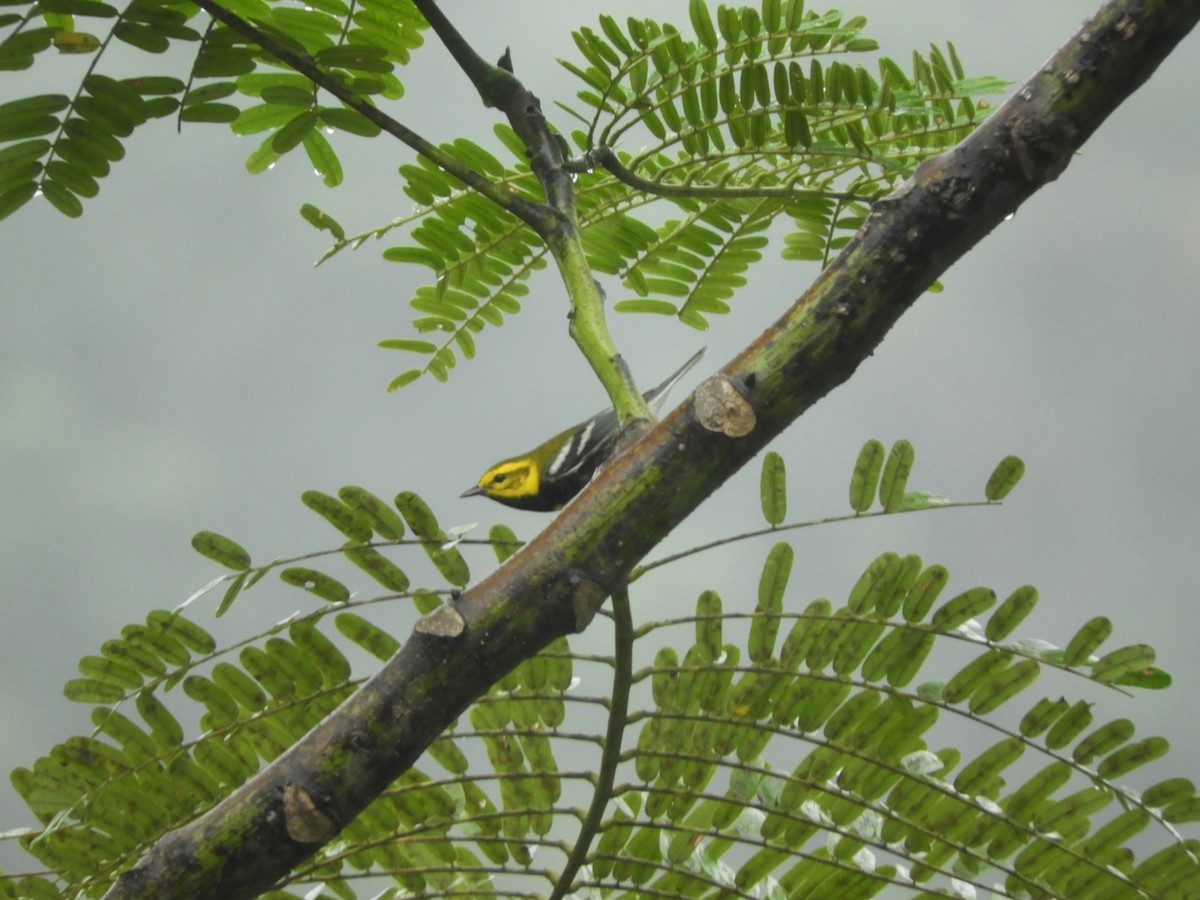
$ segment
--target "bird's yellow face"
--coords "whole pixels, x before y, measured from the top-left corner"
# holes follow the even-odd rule
[[[481,477],[478,483],[479,491],[487,496],[500,500],[516,500],[536,495],[539,490],[539,473],[537,465],[529,458],[505,460],[489,468]]]

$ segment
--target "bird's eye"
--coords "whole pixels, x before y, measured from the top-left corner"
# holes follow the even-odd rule
[[[496,484],[503,483],[506,479],[507,475],[503,473],[499,473],[493,477],[493,483]]]

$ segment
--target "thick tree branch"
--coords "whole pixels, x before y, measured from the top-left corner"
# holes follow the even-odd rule
[[[1200,18],[1200,0],[1112,0],[977,131],[957,148],[922,165],[914,177],[881,202],[839,258],[786,314],[676,411],[609,466],[538,538],[454,604],[420,621],[408,642],[360,691],[273,764],[200,819],[163,837],[109,892],[109,898],[220,900],[251,897],[272,885],[332,837],[417,758],[434,738],[497,678],[556,638],[584,627],[608,594],[655,544],[802,412],[850,376],[927,286],[1070,162],[1072,155],[1115,108],[1146,79]]]

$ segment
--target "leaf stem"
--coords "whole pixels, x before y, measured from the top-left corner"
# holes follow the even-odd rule
[[[592,801],[562,873],[558,878],[548,900],[562,900],[572,888],[575,877],[584,864],[592,842],[598,831],[612,794],[616,771],[620,759],[624,732],[628,724],[629,699],[632,682],[632,652],[634,633],[627,583],[622,582],[613,589],[612,598],[614,625],[614,674],[611,700],[608,705],[609,715],[599,768],[595,775]]]
[[[910,509],[888,510],[882,509],[870,512],[842,514],[777,526],[771,526],[735,535],[718,538],[638,566],[631,571],[628,580],[632,582],[656,568],[720,546],[770,534],[775,534],[798,529],[883,516],[890,516],[939,509],[997,506],[1002,505],[995,501],[980,500],[955,502],[918,507]]]
[[[672,184],[645,178],[623,165],[611,147],[601,145],[590,150],[581,157],[566,163],[567,171],[583,173],[598,167],[603,168],[624,184],[653,196],[664,197],[713,199],[721,200],[770,198],[793,199],[804,197],[828,198],[845,202],[858,201],[870,201],[871,197],[856,193],[794,187],[790,185],[776,186],[731,186],[723,184],[702,185],[688,184]]]

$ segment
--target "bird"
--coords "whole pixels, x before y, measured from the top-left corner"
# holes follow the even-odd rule
[[[484,496],[510,507],[522,510],[548,512],[560,509],[590,481],[597,471],[614,453],[620,432],[617,412],[610,407],[582,422],[562,431],[526,453],[497,462],[486,470],[475,485],[464,492],[461,497]],[[653,413],[657,414],[668,391],[705,355],[703,347],[662,383],[642,395]]]

